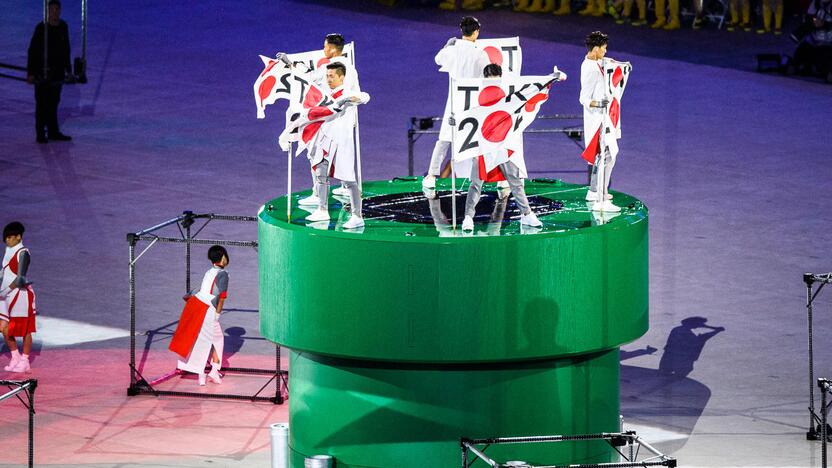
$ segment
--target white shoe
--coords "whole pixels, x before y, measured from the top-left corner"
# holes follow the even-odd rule
[[[525,225],[535,227],[540,227],[544,225],[537,217],[534,212],[530,212],[529,214],[525,215],[521,215],[520,220],[521,225]]]
[[[17,363],[13,369],[11,369],[11,372],[20,373],[30,373],[31,369],[29,359],[25,359],[21,358]]]
[[[350,191],[344,187],[340,186],[332,190],[332,194],[335,195],[345,197],[349,197],[350,193]]]
[[[436,181],[435,182],[436,177],[431,175],[427,175],[423,178],[422,183],[422,187],[426,189],[434,189]]]
[[[218,370],[212,368],[212,370],[207,374],[207,378],[211,380],[212,382],[216,384],[220,384],[222,383],[222,379],[220,375]]]
[[[474,223],[472,217],[468,216],[465,216],[463,221],[462,224],[462,230],[465,231],[473,231],[474,229]]]
[[[431,188],[423,187],[422,191],[424,195],[428,200],[432,200],[437,198],[437,196],[436,192],[434,188]]]
[[[621,208],[615,205],[611,201],[607,200],[603,202],[595,201],[592,206],[592,211],[598,211],[610,213],[616,213],[621,211]]]
[[[330,215],[328,211],[323,209],[319,209],[315,210],[312,214],[306,217],[306,221],[312,222],[321,221],[326,221],[330,220]]]
[[[354,229],[364,227],[365,223],[362,217],[353,214],[346,222],[342,225],[343,229]]]
[[[16,366],[20,360],[21,359],[19,354],[16,356],[12,356],[12,357],[8,365],[4,367],[5,372],[6,371],[12,371]]]
[[[307,197],[298,200],[298,204],[300,205],[311,206],[315,206],[319,205],[320,200],[319,197],[313,194]]]
[[[206,384],[206,375],[204,372],[200,372],[198,375],[198,384],[201,386],[205,386]]]
[[[597,192],[592,191],[588,190],[585,199],[587,201],[596,201],[598,197],[597,196]],[[612,200],[613,198],[612,194],[608,193],[607,193],[605,197],[606,200]]]

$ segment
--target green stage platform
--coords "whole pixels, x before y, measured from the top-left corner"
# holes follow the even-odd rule
[[[336,458],[338,467],[460,467],[459,438],[615,432],[619,425],[619,346],[643,335],[648,328],[648,209],[635,198],[614,191],[616,204],[625,208],[618,216],[593,214],[584,198],[587,188],[554,180],[529,180],[525,186],[532,206],[544,223],[542,230],[520,227],[513,201],[485,195],[478,208],[477,227],[471,235],[452,228],[448,180],[436,188],[441,196],[431,201],[421,193],[420,177],[364,183],[366,227],[359,233],[340,229],[347,216],[335,198],[330,203],[332,222],[308,226],[296,202],[310,192],[293,194],[292,218],[287,217],[285,196],[268,202],[259,213],[259,246],[261,334],[290,350],[290,443],[293,468],[302,468],[305,455],[328,454]],[[491,458],[544,464],[608,462],[617,457],[604,441],[490,447]],[[466,197],[463,191],[457,198],[459,223]]]

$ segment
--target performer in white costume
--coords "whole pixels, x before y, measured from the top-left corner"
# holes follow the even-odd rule
[[[497,165],[506,180],[517,205],[521,212],[520,223],[528,226],[539,227],[543,224],[536,216],[530,207],[525,193],[522,175],[525,171],[525,165],[520,154],[509,158],[508,148],[503,148],[495,154],[487,154],[482,157],[493,160],[494,164],[503,161]],[[474,227],[473,217],[475,216],[476,206],[480,198],[482,191],[483,182],[480,176],[480,167],[475,162],[472,166],[470,185],[466,200],[464,217],[462,225],[463,231],[472,231]],[[499,79],[502,75],[502,70],[500,66],[495,64],[488,64],[483,71],[484,78],[495,80],[495,85],[499,86]],[[558,78],[565,79],[565,74],[560,78],[560,72],[555,68]]]
[[[603,132],[604,112],[610,102],[605,91],[603,68],[603,59],[607,51],[608,35],[597,31],[588,35],[585,42],[588,51],[581,66],[581,88],[579,100],[583,108],[585,146],[589,147],[600,131]],[[599,193],[608,193],[602,203],[593,204],[593,209],[597,209],[607,212],[617,212],[621,209],[612,203],[612,196],[605,190],[609,186],[610,176],[615,163],[615,155],[610,152],[608,148],[599,148],[593,169],[590,185],[586,197],[587,201],[598,201]],[[599,185],[601,181],[598,177],[597,170],[601,157],[604,157],[604,176],[605,188]],[[617,138],[613,134],[606,138]]]
[[[308,69],[308,72],[314,82],[323,88],[326,82],[326,65],[333,63],[342,63],[346,69],[346,75],[344,81],[343,87],[350,92],[357,93],[361,92],[359,81],[359,76],[354,66],[351,59],[343,55],[343,50],[346,43],[344,38],[341,34],[334,33],[326,35],[324,43],[323,50],[324,58],[317,63],[315,69]],[[317,189],[317,179],[314,170],[312,170],[313,190],[312,195],[299,200],[298,203],[305,206],[318,206],[320,202]],[[333,194],[343,196],[349,196],[349,190],[343,185],[333,190]],[[289,60],[288,58],[284,59],[287,54],[281,52],[276,55],[279,60]]]
[[[467,16],[462,18],[460,25],[462,39],[450,38],[443,49],[439,51],[435,57],[436,64],[440,66],[440,71],[448,72],[450,84],[456,79],[482,77],[482,71],[489,62],[488,55],[475,44],[480,32],[480,24],[476,18]],[[451,145],[452,130],[448,120],[452,115],[452,99],[449,91],[438,139],[433,151],[427,176],[423,180],[422,184],[425,189],[435,189],[435,178],[440,175],[442,163]]]
[[[328,201],[329,178],[332,176],[342,181],[349,192],[351,207],[351,216],[343,225],[343,229],[355,229],[365,226],[361,211],[361,196],[360,189],[356,181],[355,164],[354,128],[357,114],[354,106],[367,103],[371,97],[366,93],[346,89],[344,85],[347,72],[346,67],[340,63],[327,64],[327,83],[338,108],[347,107],[341,115],[323,123],[306,152],[316,178],[316,185],[319,199],[318,209],[305,219],[312,222],[329,220]]]
[[[187,361],[178,360],[177,369],[198,374],[199,385],[205,385],[206,381],[205,367],[210,355],[211,361],[211,370],[206,376],[217,385],[222,382],[220,374],[224,343],[224,336],[219,321],[227,294],[229,277],[224,268],[229,264],[228,252],[222,246],[214,245],[208,250],[208,257],[213,266],[205,273],[199,291],[188,297],[176,330],[168,348]]]
[[[30,261],[30,255],[28,249],[22,244],[22,237],[25,230],[24,226],[18,222],[12,222],[5,226],[3,232],[3,237],[6,247],[0,272],[0,330],[3,334],[7,345],[11,351],[11,361],[3,370],[14,372],[30,372],[29,356],[32,344],[32,333],[36,332],[36,325],[35,321],[36,307],[35,295],[30,282],[26,277]],[[23,338],[23,353],[19,352],[16,337]]]

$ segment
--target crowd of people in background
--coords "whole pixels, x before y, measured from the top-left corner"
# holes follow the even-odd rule
[[[616,23],[659,30],[677,30],[687,26],[697,31],[710,24],[712,29],[723,29],[729,32],[739,31],[788,37],[798,45],[793,56],[783,55],[784,60],[780,70],[785,73],[794,73],[821,77],[832,84],[832,0],[590,0],[419,0],[422,5],[432,3],[441,9],[452,10],[460,7],[464,10],[480,10],[488,8],[510,9],[519,13],[544,14],[559,16],[574,14],[595,17],[611,17]]]
[[[576,14],[595,17],[610,16],[619,24],[629,24],[636,27],[650,27],[654,29],[672,30],[681,29],[685,18],[690,18],[690,27],[701,30],[709,20],[729,31],[755,31],[759,34],[773,33],[780,36],[783,32],[783,21],[786,8],[798,7],[792,11],[796,13],[806,11],[807,5],[791,5],[802,3],[808,4],[813,0],[796,0],[792,3],[781,0],[512,0],[442,0],[438,6],[443,9],[455,9],[459,3],[464,10],[480,10],[486,8],[510,8],[517,12],[562,15]]]

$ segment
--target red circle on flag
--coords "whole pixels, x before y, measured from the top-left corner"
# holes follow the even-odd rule
[[[548,98],[548,94],[542,93],[538,93],[527,101],[524,106],[524,110],[527,112],[533,112],[539,104],[547,100]]]
[[[610,120],[613,125],[613,127],[618,128],[618,125],[620,117],[620,105],[617,99],[613,99],[610,104],[609,111]]]
[[[260,86],[258,91],[261,101],[266,99],[270,94],[276,82],[276,78],[273,76],[267,76],[263,81]]]
[[[488,86],[480,91],[478,98],[478,102],[480,106],[490,106],[495,104],[501,100],[506,96],[504,91],[500,87],[496,86]]]
[[[484,119],[481,130],[483,137],[487,140],[494,143],[502,142],[506,137],[513,125],[512,119],[509,113],[504,111],[497,111],[490,114]]]
[[[316,65],[316,68],[320,68],[320,67],[329,63],[331,63],[330,62],[329,58],[324,57],[324,58],[319,59]]]
[[[487,55],[489,59],[490,63],[496,64],[502,66],[503,60],[503,56],[501,52],[497,48],[493,46],[488,46],[483,49]]]

